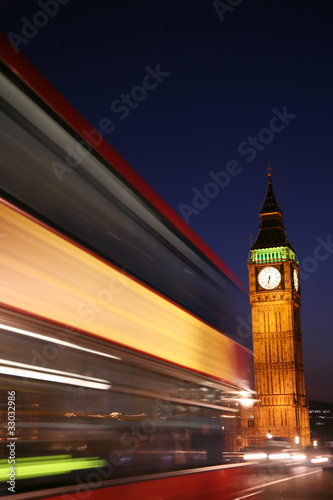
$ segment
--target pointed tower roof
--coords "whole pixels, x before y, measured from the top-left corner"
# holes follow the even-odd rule
[[[258,236],[254,244],[252,245],[251,250],[264,248],[268,248],[284,246],[292,247],[288,241],[285,229],[283,223],[283,215],[274,194],[271,178],[271,173],[272,169],[269,163],[268,172],[268,185],[265,200],[260,212],[260,223]]]
[[[275,197],[271,180],[271,168],[269,163],[268,172],[268,185],[265,200],[263,205],[260,211],[260,215],[267,214],[274,212],[278,212],[282,214]]]

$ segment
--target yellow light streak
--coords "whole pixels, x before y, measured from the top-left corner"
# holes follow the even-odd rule
[[[0,203],[0,226],[7,235],[6,244],[1,247],[0,271],[0,295],[2,304],[94,334],[100,337],[212,376],[244,389],[249,389],[247,370],[237,353],[250,357],[243,348],[216,330],[134,280],[127,278],[125,283],[121,272],[3,203]],[[54,339],[36,333],[36,338],[55,343]],[[110,283],[117,283],[117,293],[113,288]],[[71,343],[70,348],[83,349]],[[111,300],[105,300],[108,291]]]

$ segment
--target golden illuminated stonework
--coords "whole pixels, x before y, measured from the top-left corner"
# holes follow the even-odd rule
[[[255,434],[259,442],[265,440],[267,436],[284,438],[292,445],[306,446],[310,444],[309,416],[305,392],[300,313],[301,301],[301,293],[299,281],[299,268],[294,249],[288,241],[283,223],[283,216],[274,194],[271,179],[271,173],[269,168],[268,185],[265,201],[260,211],[260,225],[258,237],[250,249],[248,265],[249,273],[249,291],[252,317],[255,387],[260,402],[257,412],[255,424]]]

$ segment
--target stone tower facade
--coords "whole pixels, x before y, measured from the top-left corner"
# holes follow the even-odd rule
[[[298,263],[293,246],[288,242],[283,223],[283,216],[274,195],[271,178],[271,168],[268,167],[268,186],[265,201],[260,211],[260,223],[258,237],[250,249],[248,264],[249,276],[249,290],[252,318],[255,386],[260,404],[257,410],[256,433],[260,441],[264,441],[269,435],[282,438],[289,441],[291,446],[298,444],[302,446],[310,445],[309,417],[305,391],[300,313],[301,299]]]

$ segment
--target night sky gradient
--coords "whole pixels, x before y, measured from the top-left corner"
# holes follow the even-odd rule
[[[333,82],[333,1],[326,0],[250,0],[223,2],[230,7],[224,13],[210,1],[149,1],[62,0],[57,13],[25,43],[20,43],[18,48],[74,107],[97,129],[103,117],[113,121],[104,137],[179,215],[186,210],[191,228],[248,284],[247,262],[251,233],[255,241],[259,226],[259,203],[264,201],[267,185],[267,163],[271,161],[274,192],[282,212],[289,242],[295,242],[296,254],[303,270],[302,289],[302,329],[307,399],[333,401],[333,341],[332,328],[333,306],[332,150]],[[4,34],[13,33],[22,36],[23,16],[31,21],[41,7],[37,1],[1,1],[1,29]],[[210,184],[216,175],[226,184],[217,192]],[[138,98],[126,104],[115,101],[132,92]],[[210,192],[211,198],[200,199],[193,200],[195,193]],[[144,81],[153,88],[146,91],[134,89]],[[143,78],[154,70],[162,74],[158,77]],[[272,117],[284,114],[283,120]]]

